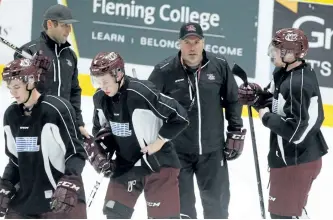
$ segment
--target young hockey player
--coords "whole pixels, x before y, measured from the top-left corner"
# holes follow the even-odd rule
[[[9,157],[9,161],[0,180],[0,217],[20,219],[25,218],[86,218],[86,211],[85,198],[81,175],[87,156],[82,144],[78,138],[79,132],[75,123],[75,111],[69,102],[60,97],[40,94],[35,86],[47,71],[50,60],[39,54],[33,60],[21,58],[13,61],[6,65],[2,74],[3,81],[7,84],[8,89],[16,101],[9,106],[5,112],[4,117],[5,149],[5,153]]]
[[[322,156],[326,154],[328,148],[320,129],[324,119],[323,106],[319,87],[315,71],[305,62],[304,58],[308,50],[308,41],[306,36],[300,29],[290,28],[287,28],[277,31],[269,47],[269,54],[276,68],[273,74],[273,80],[270,86],[270,90],[262,90],[259,85],[252,83],[247,87],[240,85],[239,92],[240,101],[244,104],[252,105],[259,111],[259,115],[263,125],[271,130],[270,145],[270,150],[268,158],[270,173],[269,211],[272,219],[288,219],[306,217],[305,207],[312,182],[316,179],[320,172],[322,165]]]
[[[211,218],[224,219],[229,217],[229,210],[230,193],[229,184],[228,160],[235,160],[242,154],[246,132],[243,128],[243,122],[241,117],[242,107],[238,102],[238,86],[225,58],[221,56],[217,56],[204,50],[205,40],[202,28],[199,23],[184,23],[180,29],[179,38],[180,51],[156,65],[149,78],[161,92],[175,99],[187,109],[190,122],[189,127],[173,141],[182,166],[179,177],[179,182],[182,218],[198,218],[195,205],[196,201],[194,187],[194,175],[195,175],[200,193],[203,209],[204,218]],[[226,119],[229,125],[224,127]],[[225,139],[225,127],[227,130]]]
[[[103,211],[107,218],[131,218],[137,199],[143,190],[145,194],[149,218],[180,218],[180,211],[178,181],[178,177],[180,165],[177,155],[170,141],[185,129],[189,123],[185,109],[175,100],[158,92],[151,82],[138,80],[125,75],[124,62],[120,55],[114,52],[100,52],[92,61],[90,70],[93,84],[100,88],[93,96],[95,111],[93,133],[96,139],[94,143],[86,146],[90,162],[98,172],[112,172],[106,195]],[[115,151],[116,159],[107,162],[107,153],[112,156]]]

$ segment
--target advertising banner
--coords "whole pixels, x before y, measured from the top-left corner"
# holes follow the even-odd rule
[[[180,28],[183,23],[191,21],[200,23],[205,33],[205,49],[216,54],[225,56],[232,66],[235,61],[249,72],[250,77],[254,77],[255,70],[258,9],[259,0],[208,0],[204,2],[200,1],[186,0],[181,1],[177,0],[160,1],[144,0],[73,0],[66,0],[67,4],[72,10],[74,16],[81,22],[74,25],[74,33],[80,57],[90,59],[100,51],[119,51],[128,63],[152,66],[169,56],[175,55],[179,49],[178,37]],[[43,12],[52,1],[45,1],[35,0],[32,32],[33,36],[38,37]]]
[[[308,3],[293,1],[289,1],[275,0],[274,9],[273,33],[279,29],[289,27],[299,28],[303,30],[309,39],[309,51],[307,56],[305,57],[307,62],[309,62],[316,72],[320,86],[322,87],[333,88],[333,76],[332,72],[333,58],[333,47],[332,43],[333,31],[333,5],[329,5],[326,0],[318,1],[312,1],[313,3]]]

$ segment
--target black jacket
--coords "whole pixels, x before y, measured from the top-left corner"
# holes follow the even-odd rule
[[[185,68],[180,61],[180,52],[175,56],[168,58],[156,65],[149,78],[157,87],[163,93],[175,99],[188,110],[188,114],[190,121],[189,127],[173,141],[178,152],[187,153],[200,153],[198,154],[208,153],[223,148],[225,143],[224,132],[224,113],[222,108],[225,108],[225,116],[228,121],[228,130],[238,130],[242,128],[243,124],[241,113],[242,107],[238,102],[238,86],[226,60],[224,57],[217,57],[210,53],[203,51],[203,57],[204,57],[200,70],[191,71],[189,68]],[[198,75],[199,79],[194,76]]]
[[[119,176],[127,172],[135,166],[136,178],[150,173],[154,171],[146,161],[142,160],[143,154],[140,152],[141,148],[139,141],[145,138],[141,134],[148,134],[147,144],[156,140],[158,135],[165,139],[172,140],[184,130],[188,126],[188,122],[186,110],[176,101],[158,92],[155,87],[151,82],[138,80],[125,75],[125,81],[118,94],[113,97],[107,96],[102,90],[98,90],[93,97],[94,103],[93,136],[104,126],[110,126],[116,143],[116,167],[115,176]],[[180,167],[178,158],[173,146],[169,141],[162,148],[162,149],[154,154],[159,162],[159,166]],[[142,120],[138,127],[133,126],[138,120]],[[161,120],[160,126],[155,125],[156,120]],[[149,137],[151,133],[156,133],[156,137]],[[153,117],[146,117],[147,114]]]
[[[284,68],[276,68],[270,90],[273,95],[273,99],[272,112],[264,114],[262,121],[264,125],[271,130],[270,143],[270,151],[268,156],[269,166],[273,168],[277,168],[282,167],[309,162],[316,160],[327,153],[328,147],[322,134],[320,128],[324,120],[324,115],[322,101],[319,87],[315,72],[309,65],[303,62],[303,64],[287,72]]]
[[[49,71],[46,74],[44,79],[42,83],[38,83],[37,88],[39,92],[51,95],[59,96],[64,98],[69,101],[73,106],[75,110],[76,114],[76,118],[78,126],[84,126],[82,115],[81,106],[81,90],[78,79],[77,58],[75,54],[70,47],[71,45],[67,42],[64,44],[59,45],[54,41],[44,32],[42,32],[39,38],[28,43],[20,48],[32,55],[36,54],[41,49],[44,53],[44,54],[52,59],[52,64]],[[14,54],[14,59],[21,58],[21,55],[17,53]]]
[[[73,109],[68,101],[60,97],[42,95],[34,106],[30,117],[23,114],[23,105],[14,103],[7,108],[4,117],[5,147],[5,153],[9,158],[9,162],[6,167],[2,178],[8,180],[15,186],[18,182],[20,186],[15,196],[10,203],[11,209],[23,214],[29,215],[40,214],[50,211],[50,199],[60,178],[64,175],[81,175],[84,167],[87,156],[82,144],[78,136],[79,132],[73,116],[75,114]],[[85,196],[83,188],[80,192],[80,199],[84,200]]]

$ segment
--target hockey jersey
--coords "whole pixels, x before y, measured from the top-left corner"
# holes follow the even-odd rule
[[[304,62],[301,65],[287,72],[284,68],[277,68],[274,72],[273,79],[270,90],[273,95],[272,112],[266,113],[262,119],[263,124],[271,130],[270,143],[270,151],[268,157],[269,167],[276,168],[314,161],[327,153],[328,148],[320,129],[324,119],[324,114],[320,91],[315,72],[309,65]]]
[[[98,90],[93,97],[95,110],[94,111],[94,120],[93,132],[94,136],[103,126],[110,126],[116,145],[116,169],[114,177],[119,176],[133,169],[134,176],[128,178],[136,178],[150,173],[155,171],[149,163],[149,160],[144,159],[145,155],[141,154],[141,148],[146,144],[150,144],[148,140],[143,140],[142,134],[147,133],[155,133],[162,138],[169,140],[173,139],[186,128],[189,124],[186,111],[177,101],[162,94],[157,91],[152,83],[148,81],[142,81],[125,76],[125,80],[123,85],[114,97],[107,96],[102,90]],[[152,155],[156,159],[159,166],[180,167],[179,159],[170,141],[163,146],[161,150]],[[144,118],[147,113],[154,116],[133,125],[133,123],[139,121]],[[155,126],[156,117],[162,121],[161,126]],[[152,139],[151,143],[155,141],[157,139]]]
[[[48,95],[47,96],[41,95],[37,103],[33,106],[32,111],[30,116],[25,116],[22,104],[14,103],[7,108],[4,117],[5,145],[5,150],[6,154],[9,158],[9,162],[6,167],[2,178],[8,180],[14,185],[19,184],[19,189],[10,203],[10,208],[22,214],[31,215],[36,215],[50,211],[50,200],[58,181],[64,174],[69,175],[80,175],[83,169],[87,155],[83,147],[82,141],[78,137],[79,133],[75,120],[75,113],[70,103],[64,99],[59,97]],[[84,200],[84,190],[81,189],[79,199]]]

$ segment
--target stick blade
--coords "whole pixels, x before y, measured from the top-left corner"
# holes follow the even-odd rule
[[[236,64],[235,63],[232,69],[233,74],[237,76],[246,84],[248,83],[247,76],[246,72],[238,65]]]

